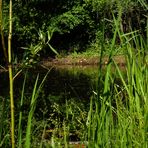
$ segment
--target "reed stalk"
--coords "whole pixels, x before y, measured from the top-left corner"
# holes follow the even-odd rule
[[[9,79],[9,83],[10,91],[9,89],[10,93],[9,91],[10,95],[10,99],[11,115],[11,140],[12,148],[15,148],[15,140],[14,125],[15,127],[14,122],[15,121],[14,114],[14,104],[13,89],[13,77],[12,64],[12,60],[11,56],[12,58],[11,51],[11,47],[12,31],[12,0],[10,0],[9,9],[9,28],[8,43],[8,63]]]

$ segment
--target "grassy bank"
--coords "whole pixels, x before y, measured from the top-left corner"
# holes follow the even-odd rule
[[[100,56],[92,55],[94,56],[85,56],[85,54],[81,53],[83,54],[79,54],[72,56],[74,55],[71,55],[59,58],[60,57],[54,58],[56,59],[49,60],[47,59],[42,61],[41,64],[42,65],[46,67],[54,66],[57,67],[75,66],[97,66],[101,64],[103,66],[107,65],[109,62],[109,56],[104,56],[100,64]],[[116,64],[122,66],[126,65],[126,63],[125,56],[123,55],[115,55],[117,56],[113,56],[114,61],[115,59]]]

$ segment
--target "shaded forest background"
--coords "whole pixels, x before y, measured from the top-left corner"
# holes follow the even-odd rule
[[[113,37],[115,27],[114,16],[116,19],[120,13],[121,17],[119,27],[122,33],[126,33],[137,30],[146,40],[147,36],[146,34],[147,18],[147,9],[148,7],[146,1],[142,0],[65,0],[67,1],[59,0],[14,0],[13,3],[13,31],[12,38],[13,58],[18,61],[23,60],[30,54],[30,50],[38,49],[38,52],[34,52],[38,57],[45,58],[49,57],[53,57],[57,54],[53,50],[57,51],[59,53],[69,54],[74,51],[79,52],[86,51],[87,49],[92,50],[99,50],[100,46],[102,42],[106,45],[110,43],[110,41]],[[3,30],[5,39],[6,49],[7,47],[8,30],[9,6],[9,1],[5,0],[3,3]],[[1,64],[3,61],[2,46],[1,48]],[[120,44],[120,39],[116,39],[116,44]]]

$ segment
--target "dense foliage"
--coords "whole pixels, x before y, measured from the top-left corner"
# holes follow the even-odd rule
[[[43,56],[51,56],[56,54],[51,51],[63,52],[82,51],[86,50],[89,46],[93,50],[99,47],[100,40],[101,40],[105,37],[105,41],[109,42],[113,35],[114,29],[114,25],[113,16],[118,17],[120,11],[121,12],[120,29],[125,33],[135,30],[137,30],[144,36],[146,36],[146,28],[147,10],[148,8],[145,0],[111,0],[113,1],[105,0],[70,0],[64,1],[60,0],[17,0],[13,2],[13,47],[15,55],[19,55],[20,59],[26,58],[26,56],[31,52],[25,49],[30,49],[30,48],[39,52],[40,50],[44,51],[39,53]],[[8,35],[8,10],[9,0],[3,2],[3,27],[5,33],[5,37],[9,36]],[[116,43],[121,43],[118,39]],[[50,41],[50,46],[46,43]],[[32,47],[36,46],[38,46],[33,49]],[[41,30],[42,34],[39,34]]]
[[[148,38],[147,4],[145,0],[99,0],[64,1],[56,0],[49,1],[45,0],[17,0],[13,1],[13,10],[12,7],[12,1],[5,0],[0,2],[0,24],[1,44],[4,54],[7,63],[9,74],[9,86],[6,84],[8,75],[4,72],[4,82],[0,87],[2,91],[0,95],[1,104],[0,105],[0,147],[18,147],[23,147],[27,148],[34,147],[69,147],[70,144],[91,147],[148,147],[147,141],[148,102],[147,104],[148,92],[148,70],[147,65],[148,61],[147,48]],[[71,69],[74,76],[77,74],[79,78],[77,78],[66,75],[66,81],[61,72],[61,80],[58,79],[60,72],[56,67],[54,71],[43,66],[45,71],[48,69],[47,75],[43,76],[43,70],[40,68],[36,77],[34,66],[29,75],[29,69],[24,66],[31,66],[37,59],[62,54],[62,52],[69,53],[75,50],[74,54],[79,52],[87,50],[92,51],[100,51],[100,56],[97,71],[97,79],[94,87],[94,76],[92,81],[84,72],[80,74]],[[125,60],[118,65],[114,57],[121,49],[123,54],[117,57]],[[85,81],[79,87],[74,84],[81,79]],[[13,65],[21,60],[22,66],[18,67]],[[17,83],[21,83],[21,77],[23,77],[22,87],[17,87]],[[82,91],[86,87],[84,93],[84,97],[80,98]],[[109,56],[108,60],[106,60],[106,48]],[[13,47],[13,58],[11,52],[11,43]],[[88,90],[87,83],[91,88],[91,92]],[[0,63],[0,67],[7,71],[4,67]],[[53,75],[54,83],[50,82]],[[35,73],[35,79],[32,77]],[[39,77],[45,77],[41,80]],[[79,143],[70,143],[74,141]],[[13,23],[13,32],[12,29],[12,21]],[[12,9],[13,11],[13,19],[12,16]],[[13,37],[13,42],[12,42],[11,37]],[[93,81],[93,84],[88,83]],[[87,105],[86,101],[90,102]]]

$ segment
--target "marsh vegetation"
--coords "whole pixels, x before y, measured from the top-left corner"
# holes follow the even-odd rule
[[[131,147],[148,148],[148,142],[148,75],[148,19],[147,12],[148,6],[145,0],[131,1],[125,0],[124,2],[120,0],[111,1],[105,0],[90,0],[76,1],[67,0],[66,2],[60,1],[33,0],[27,1],[18,1],[6,0],[0,2],[0,18],[1,52],[0,95],[0,147],[6,148],[11,147],[26,148],[35,147],[46,148],[50,147],[54,148],[61,147],[81,147],[96,148],[103,147],[107,148],[114,147],[120,147],[122,148]],[[91,61],[96,61],[92,66]]]

